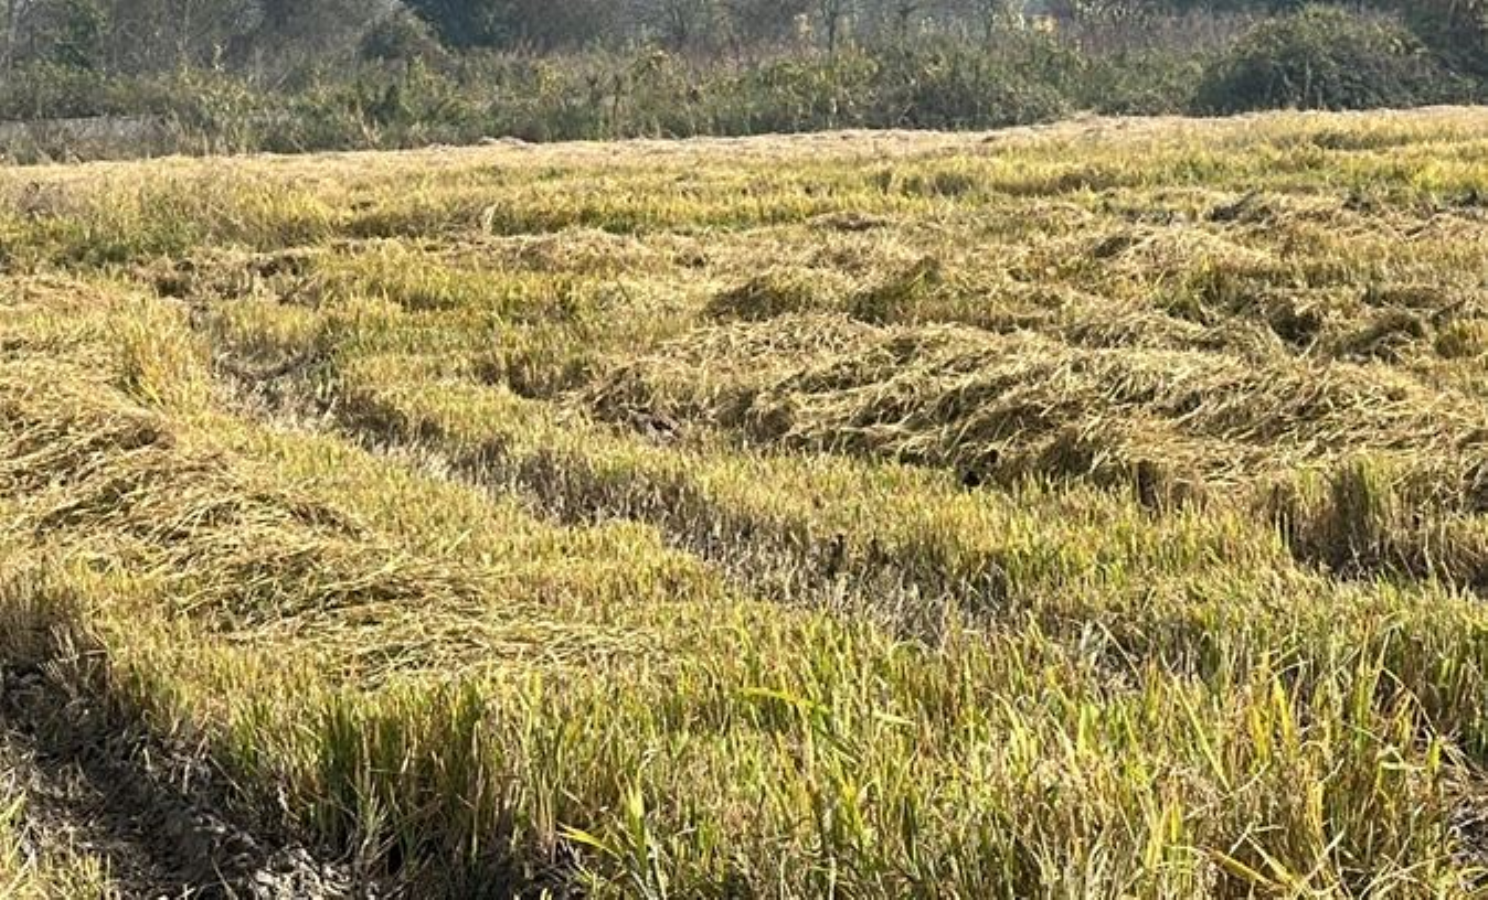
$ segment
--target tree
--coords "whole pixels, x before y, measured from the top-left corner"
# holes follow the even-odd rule
[[[7,6],[7,61],[34,61],[76,69],[100,69],[104,63],[103,39],[108,30],[108,11],[99,0],[16,0]]]
[[[839,44],[842,32],[850,10],[850,0],[816,0],[817,13],[821,24],[821,29],[826,41],[826,48],[829,54],[835,54]]]
[[[696,46],[707,46],[716,44],[721,33],[722,10],[714,0],[653,0],[647,19],[665,44],[675,50],[682,50]]]
[[[252,29],[262,14],[253,0],[109,0],[107,46],[106,50],[107,64],[110,70],[129,73],[155,71],[213,64],[221,52],[239,36]]]
[[[756,46],[778,44],[794,37],[800,17],[810,14],[813,0],[724,0],[724,7],[731,38],[736,44],[744,46]]]
[[[444,44],[454,49],[531,47],[543,51],[593,43],[613,33],[618,23],[616,5],[608,0],[407,0],[407,5],[431,26]]]
[[[968,21],[968,27],[977,29],[985,40],[990,41],[1000,29],[1020,18],[1025,4],[1020,0],[955,0],[956,4],[955,12]]]
[[[374,26],[399,8],[395,0],[252,0],[251,18],[246,16],[228,43],[224,54],[235,67],[251,71],[262,77],[277,77],[353,54],[363,38]]]
[[[507,36],[510,3],[505,0],[408,0],[408,6],[434,29],[444,44],[456,49],[496,45]]]

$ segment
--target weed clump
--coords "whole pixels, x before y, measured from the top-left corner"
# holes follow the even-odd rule
[[[1469,359],[1488,355],[1488,319],[1454,321],[1439,331],[1435,343],[1435,348],[1440,355],[1448,359]]]
[[[763,321],[809,310],[818,300],[815,288],[807,276],[797,271],[773,271],[757,276],[734,288],[721,292],[709,302],[706,311],[710,317],[719,320]]]
[[[1488,485],[1480,466],[1458,464],[1438,472],[1416,464],[1414,468],[1387,459],[1366,457],[1344,463],[1329,473],[1304,475],[1273,488],[1265,504],[1292,551],[1302,559],[1350,576],[1390,573],[1410,578],[1436,578],[1479,592],[1488,586]]]
[[[927,256],[903,271],[894,274],[850,298],[848,305],[849,314],[859,320],[877,323],[914,320],[918,306],[933,295],[935,291],[943,285],[945,278],[940,262],[936,258]]]

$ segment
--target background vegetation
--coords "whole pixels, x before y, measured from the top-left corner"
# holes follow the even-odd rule
[[[534,141],[640,136],[735,135],[858,127],[983,128],[1056,119],[1076,112],[1165,114],[1222,113],[1281,107],[1340,109],[1477,101],[1488,86],[1488,7],[1480,0],[1301,5],[1275,0],[1066,0],[1044,3],[997,0],[503,0],[382,2],[245,0],[10,0],[0,24],[0,118],[24,120],[95,116],[148,116],[163,132],[152,142],[128,139],[127,128],[111,144],[145,150],[302,150],[406,146],[511,137]],[[0,136],[18,158],[106,153],[110,143],[32,129]]]

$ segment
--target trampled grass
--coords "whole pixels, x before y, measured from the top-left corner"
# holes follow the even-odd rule
[[[1096,121],[988,136],[866,135],[105,165],[0,173],[6,279],[0,314],[0,647],[227,772],[245,808],[420,895],[592,894],[598,896],[1470,896],[1484,888],[1488,705],[1488,117],[1476,109],[1359,116],[1277,115],[1222,122]]]

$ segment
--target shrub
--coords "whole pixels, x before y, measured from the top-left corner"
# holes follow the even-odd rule
[[[1210,67],[1198,89],[1196,108],[1204,113],[1228,113],[1275,108],[1328,109],[1360,109],[1413,106],[1456,99],[1472,93],[1465,81],[1451,74],[1410,31],[1393,19],[1315,6],[1256,25]]]
[[[1061,87],[1080,66],[1076,54],[993,53],[976,46],[958,42],[936,42],[904,51],[886,50],[878,76],[881,87],[876,105],[880,125],[948,129],[981,128],[1026,124],[1054,119],[1070,112]]]
[[[714,87],[719,96],[719,119],[724,125],[723,130],[734,134],[808,131],[829,128],[869,125],[868,115],[873,112],[875,84],[880,75],[880,62],[865,51],[850,48],[832,57],[782,58],[732,78],[718,79]]]
[[[1072,98],[1076,106],[1107,115],[1166,115],[1181,114],[1193,107],[1196,87],[1202,78],[1209,59],[1206,53],[1188,53],[1173,49],[1124,52],[1092,60],[1085,70],[1081,83]]]
[[[384,61],[397,61],[421,59],[441,59],[447,54],[428,25],[416,16],[405,11],[398,11],[383,18],[364,35],[358,49],[358,54],[363,60]]]
[[[123,112],[117,84],[99,73],[79,68],[45,63],[38,63],[19,68],[8,74],[0,85],[0,118],[13,120],[77,118]]]

